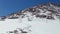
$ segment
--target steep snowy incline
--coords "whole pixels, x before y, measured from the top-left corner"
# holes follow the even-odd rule
[[[19,23],[17,23],[18,21],[18,19],[6,19],[6,21],[0,21],[0,34],[8,31],[13,30],[17,28]]]
[[[60,6],[59,6],[52,4],[48,3],[50,4],[44,4],[36,6],[26,9],[19,11],[15,13],[13,13],[7,16],[1,16],[0,19],[0,34],[60,34]]]

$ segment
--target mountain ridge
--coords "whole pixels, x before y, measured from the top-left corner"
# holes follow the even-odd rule
[[[19,18],[19,16],[28,11],[29,12],[33,13],[31,14],[34,15],[41,13],[39,12],[43,13],[44,17],[45,16],[47,15],[44,15],[44,13],[47,14],[45,13],[50,13],[50,17],[52,13],[53,14],[55,15],[56,13],[56,15],[60,17],[60,6],[56,5],[52,3],[47,3],[49,4],[43,4],[35,6],[22,10],[17,11],[16,13],[12,13],[7,16],[0,16],[0,19],[4,19],[9,18],[7,19],[12,18],[10,19],[14,18],[15,19],[14,17]],[[59,15],[57,15],[57,14],[58,14]],[[39,16],[40,16],[40,15],[39,14]]]
[[[10,14],[7,16],[1,16],[0,21],[0,25],[1,23],[0,28],[0,34],[60,34],[60,7],[53,4],[49,4],[51,3],[47,4],[44,4],[36,6],[31,7],[23,10],[19,10],[18,12]]]

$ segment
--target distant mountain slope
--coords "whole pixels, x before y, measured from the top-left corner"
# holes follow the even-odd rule
[[[4,16],[0,17],[0,19],[7,19],[5,18],[12,19],[19,18],[21,14],[22,15],[25,15],[29,13],[31,13],[31,15],[35,15],[37,17],[50,19],[54,19],[54,16],[58,17],[59,20],[60,18],[60,6],[50,3],[46,4],[44,4],[35,6],[22,10],[19,11],[15,13],[11,13],[10,15],[6,16]]]
[[[0,25],[1,29],[0,27],[0,33],[5,34],[21,34],[19,33],[24,34],[60,34],[60,6],[50,3],[46,4],[44,4],[35,6],[22,10],[19,11],[15,13],[13,13],[7,16],[2,16],[0,17],[0,21],[1,27]]]

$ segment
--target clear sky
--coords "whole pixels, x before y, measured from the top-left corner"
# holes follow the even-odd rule
[[[16,12],[17,10],[21,10],[25,8],[26,8],[39,4],[51,2],[54,3],[60,3],[60,0],[0,0],[0,16],[4,16],[9,14],[13,12]]]

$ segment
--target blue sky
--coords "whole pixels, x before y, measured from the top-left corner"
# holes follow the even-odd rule
[[[17,10],[21,10],[25,8],[26,8],[39,4],[48,3],[49,2],[56,3],[60,3],[60,0],[0,0],[0,16],[4,16],[9,14],[13,12],[16,12]]]

